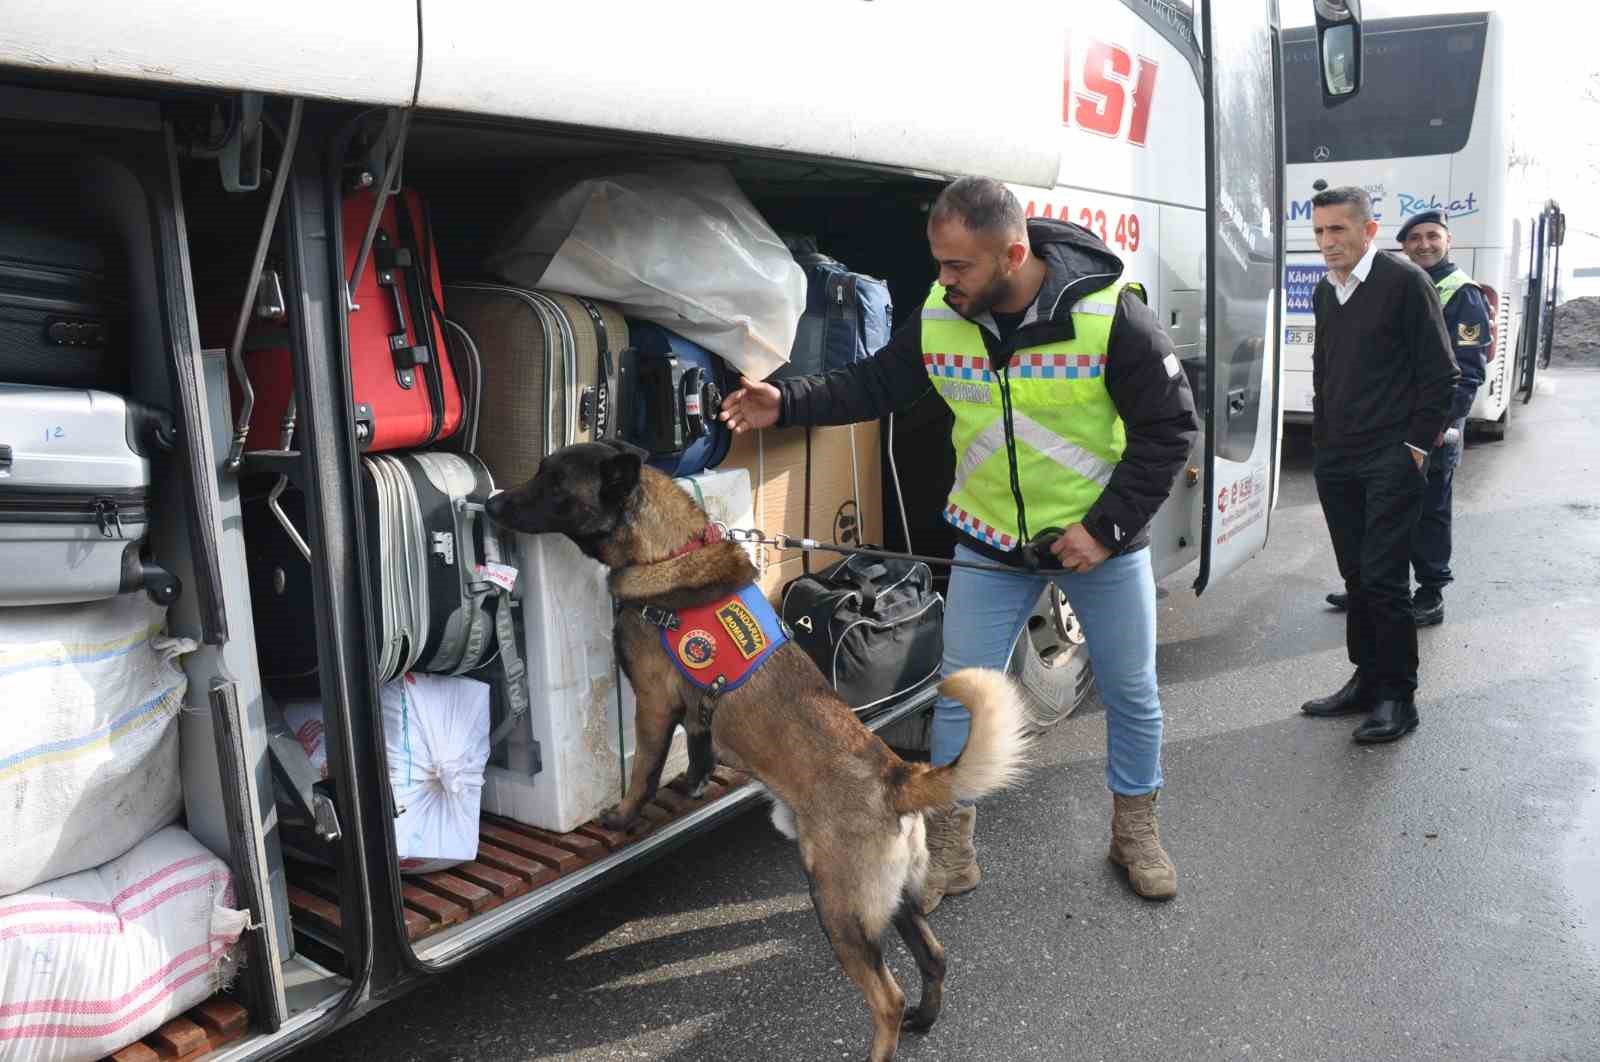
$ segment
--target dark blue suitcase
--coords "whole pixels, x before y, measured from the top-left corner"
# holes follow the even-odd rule
[[[892,306],[888,286],[883,280],[850,271],[844,264],[818,251],[810,237],[790,237],[786,242],[807,276],[807,304],[798,326],[788,365],[772,374],[771,379],[825,373],[869,357],[888,343],[892,330]]]
[[[674,477],[691,475],[719,465],[731,447],[732,432],[717,418],[723,397],[736,383],[720,358],[704,348],[656,324],[628,318],[630,345],[619,358],[620,436],[650,453],[650,465]]]

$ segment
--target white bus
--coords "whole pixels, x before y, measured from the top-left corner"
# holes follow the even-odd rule
[[[775,228],[814,233],[853,268],[888,280],[899,317],[914,313],[934,273],[925,242],[926,209],[947,179],[976,172],[1009,181],[1034,211],[1091,225],[1126,261],[1173,337],[1207,428],[1152,532],[1158,574],[1198,562],[1197,590],[1236,569],[1265,544],[1276,486],[1284,187],[1278,0],[1190,5],[1169,0],[1102,0],[1070,5],[1004,0],[983,10],[906,0],[632,5],[624,15],[582,5],[503,4],[480,0],[363,0],[196,6],[183,0],[117,6],[86,0],[10,6],[0,32],[0,160],[66,174],[91,156],[109,177],[77,201],[135,290],[119,352],[129,395],[174,412],[181,446],[156,475],[150,537],[157,560],[182,573],[183,593],[166,615],[172,633],[195,638],[181,720],[183,827],[229,867],[233,906],[249,910],[242,970],[223,995],[248,1010],[218,1060],[265,1062],[297,1048],[546,918],[761,799],[758,787],[741,784],[661,810],[644,835],[544,831],[516,815],[484,824],[480,863],[402,879],[377,664],[377,612],[361,475],[361,417],[349,372],[352,319],[340,217],[351,188],[405,186],[426,196],[445,278],[467,277],[524,204],[523,182],[563,167],[648,156],[722,164]],[[593,566],[524,565],[516,593],[549,673],[530,667],[531,718],[563,717],[575,736],[504,767],[541,786],[582,769],[605,782],[594,809],[621,796],[626,717],[610,651],[610,609]],[[247,451],[240,471],[227,466],[232,410],[220,344],[240,349],[249,312],[283,322],[299,417],[290,449]],[[850,450],[813,461],[810,435],[782,451],[772,431],[751,459],[744,503],[769,533],[792,511],[830,520],[842,500],[878,506],[876,445],[848,494]],[[0,1037],[52,1037],[30,1014],[60,1012],[59,1037],[144,1036],[160,977],[110,995],[57,984],[65,958],[34,961],[26,998],[7,996]],[[950,445],[929,411],[903,411],[895,451],[914,548],[936,553],[918,529],[938,527],[940,456]],[[304,540],[286,566],[251,569],[267,536],[245,526],[241,509],[288,476],[302,498]],[[270,704],[303,694],[319,705],[326,761],[319,778],[269,726]],[[313,669],[273,672],[265,646],[284,632],[312,641]],[[307,595],[294,624],[258,625],[254,607],[292,592]],[[925,687],[870,722],[878,728],[928,706]],[[283,288],[237,309],[265,263]],[[898,520],[882,519],[867,540],[890,542]],[[955,84],[938,76],[953,49],[962,72]]]
[[[1365,20],[1362,92],[1353,99],[1328,109],[1321,99],[1314,29],[1291,28],[1284,32],[1287,258],[1285,277],[1284,408],[1286,421],[1309,423],[1312,411],[1312,290],[1327,270],[1313,241],[1310,200],[1319,186],[1361,185],[1373,195],[1381,248],[1396,249],[1395,234],[1409,216],[1425,210],[1446,210],[1453,241],[1452,259],[1485,289],[1496,328],[1484,382],[1468,417],[1471,426],[1490,436],[1503,436],[1518,378],[1515,342],[1523,305],[1512,220],[1521,213],[1508,195],[1505,127],[1504,24],[1494,12]]]

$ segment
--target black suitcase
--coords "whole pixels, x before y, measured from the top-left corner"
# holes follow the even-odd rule
[[[127,362],[123,348],[128,310],[126,285],[112,234],[86,224],[81,212],[75,217],[60,196],[37,191],[30,174],[11,187],[0,205],[0,382],[127,391]],[[8,166],[0,169],[0,182],[16,177]]]

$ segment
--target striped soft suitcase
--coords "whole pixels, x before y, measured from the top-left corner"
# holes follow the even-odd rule
[[[411,670],[459,674],[482,664],[495,640],[490,602],[498,593],[479,568],[480,563],[500,561],[498,540],[482,510],[495,486],[482,460],[472,455],[436,451],[364,456],[361,463],[371,601],[377,622],[381,681]],[[308,678],[317,668],[314,625],[305,621],[313,608],[310,567],[296,540],[305,524],[305,495],[292,488],[274,502],[270,494],[245,500],[243,512],[251,584],[259,589],[252,601],[263,675],[281,682]]]
[[[615,435],[617,410],[616,385],[620,355],[629,345],[629,326],[620,312],[609,304],[547,291],[521,289],[500,284],[453,284],[446,289],[453,320],[459,323],[476,348],[482,364],[484,387],[479,412],[477,453],[485,460],[496,482],[510,488],[532,479],[544,454],[564,445]]]

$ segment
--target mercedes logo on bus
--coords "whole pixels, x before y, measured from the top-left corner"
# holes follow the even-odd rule
[[[1325,145],[1319,145],[1314,149],[1313,156],[1314,161],[1322,162],[1327,161],[1331,158],[1331,150]]]

